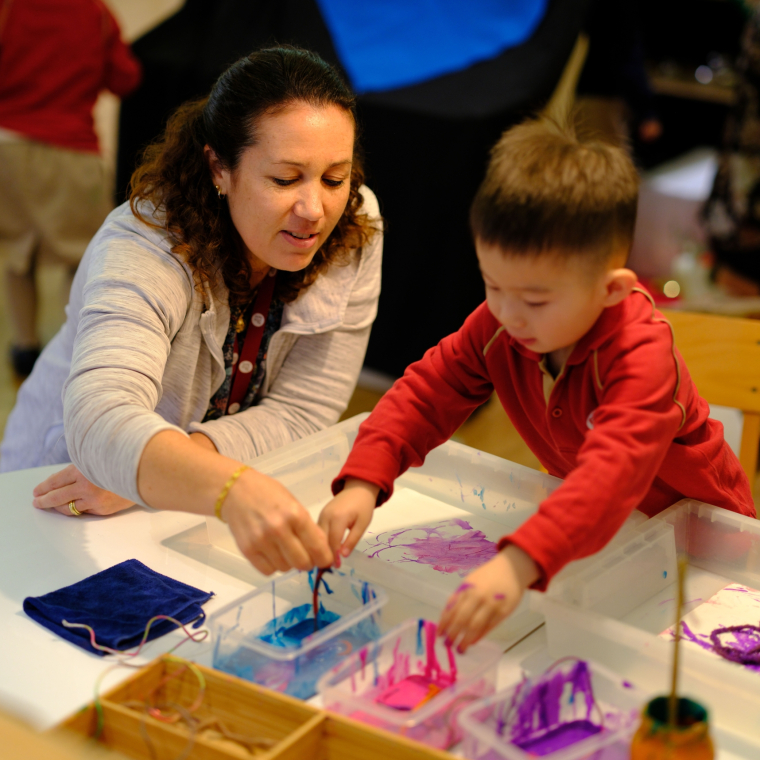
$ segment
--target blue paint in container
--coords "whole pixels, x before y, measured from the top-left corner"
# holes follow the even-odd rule
[[[216,613],[209,622],[216,641],[213,662],[215,668],[302,699],[314,696],[318,679],[352,652],[380,637],[379,611],[388,598],[383,590],[334,569],[327,588],[323,587],[324,579],[320,583],[318,623],[320,629],[315,632],[312,598],[313,594],[314,574],[294,571],[277,578]]]

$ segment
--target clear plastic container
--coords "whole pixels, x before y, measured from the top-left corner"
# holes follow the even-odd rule
[[[422,619],[411,619],[396,627],[375,642],[366,646],[321,678],[319,688],[325,708],[371,725],[391,731],[440,749],[446,749],[457,743],[461,738],[456,719],[457,714],[473,701],[493,693],[501,650],[491,642],[481,641],[461,655],[446,647],[442,639],[435,637],[436,624]]]
[[[498,524],[500,536],[513,531],[538,510],[538,506],[562,481],[532,469],[448,440],[430,452],[421,467],[410,469],[396,481],[396,490],[407,489],[439,501],[446,507],[461,510],[460,516],[466,519],[471,515],[478,520]],[[256,469],[275,478],[289,489],[315,517],[331,497],[330,483],[338,474],[350,451],[361,423],[369,415],[363,414],[352,418],[277,451],[259,457],[251,463]],[[356,550],[344,563],[359,575],[386,588],[415,599],[424,605],[412,613],[435,616],[444,605],[449,595],[461,582],[461,576],[420,577],[412,563],[396,563],[385,561],[385,554],[373,558]],[[528,591],[518,607],[489,637],[505,641],[515,641],[541,625],[544,617],[528,601],[538,592]],[[227,526],[215,518],[207,518],[209,539],[213,545],[242,558]],[[589,560],[569,564],[556,579],[555,583],[572,578]],[[611,545],[633,530],[644,516],[635,512]]]
[[[313,590],[315,571],[306,572],[292,571],[277,578],[227,605],[210,617],[209,623],[214,639],[213,667],[231,674],[302,699],[307,699],[315,695],[317,681],[323,674],[354,651],[380,636],[379,616],[381,607],[388,601],[384,590],[344,572],[336,570],[324,576],[319,589],[319,629],[314,631]]]
[[[553,657],[572,655],[593,659],[655,694],[667,694],[674,643],[658,635],[674,623],[676,592],[676,549],[687,554],[689,565],[686,578],[684,615],[689,613],[728,584],[738,583],[760,590],[760,521],[692,500],[683,500],[646,523],[611,554],[604,553],[586,568],[582,584],[554,588],[539,602],[547,620],[548,649]],[[714,724],[740,736],[760,737],[760,674],[699,649],[681,646],[680,691],[707,706]]]
[[[562,727],[548,726],[543,733],[535,732],[543,738],[544,747],[534,741],[533,746],[524,743],[524,749],[512,742],[515,719],[515,705],[535,688],[537,683],[562,671],[566,673],[580,664],[573,657],[565,662],[556,662],[551,670],[547,670],[552,664],[543,652],[521,663],[525,680],[516,682],[494,695],[478,701],[460,713],[459,723],[464,735],[462,753],[469,760],[526,760],[538,756],[560,760],[629,760],[631,736],[637,727],[640,709],[646,700],[646,695],[603,667],[591,661],[584,661],[585,668],[580,675],[588,675],[593,696],[589,699],[583,690],[574,690],[570,682],[557,692],[556,704],[543,704],[553,701],[547,694],[535,706],[542,713],[531,717],[545,719],[554,706],[557,710],[557,718],[552,724],[576,722],[575,729],[578,735],[591,735],[552,751],[549,744],[561,745]],[[593,734],[586,728],[590,725],[602,727]]]

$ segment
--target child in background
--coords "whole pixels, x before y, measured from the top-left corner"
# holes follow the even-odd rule
[[[625,150],[599,143],[582,143],[558,124],[546,119],[524,123],[505,133],[493,150],[487,173],[471,208],[471,223],[487,301],[472,313],[459,331],[447,337],[405,372],[362,425],[351,454],[332,488],[336,495],[318,519],[336,556],[348,556],[371,521],[373,510],[391,496],[394,480],[410,467],[421,465],[428,452],[449,438],[478,406],[496,392],[514,426],[550,474],[565,480],[516,531],[498,541],[498,555],[471,573],[450,600],[439,622],[439,632],[464,651],[514,610],[527,587],[542,590],[566,563],[601,550],[635,508],[651,517],[682,498],[690,497],[747,515],[755,515],[749,483],[736,456],[725,442],[721,423],[709,419],[709,405],[700,397],[675,346],[671,328],[625,264],[632,243],[638,192],[638,175]]]
[[[49,258],[65,266],[63,303],[67,303],[72,279],[88,244],[112,209],[111,186],[95,132],[93,109],[100,92],[106,89],[123,98],[139,85],[142,67],[122,38],[118,23],[102,0],[0,0],[0,266],[4,271],[5,293],[11,338],[11,362],[19,380],[29,375],[41,351],[37,319],[38,294],[35,273],[41,258]]]

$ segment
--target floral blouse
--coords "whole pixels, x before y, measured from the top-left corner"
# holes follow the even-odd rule
[[[223,346],[223,352],[226,375],[222,384],[210,400],[208,409],[202,422],[215,420],[225,415],[232,385],[232,369],[238,358],[234,353],[235,336],[239,325],[244,329],[237,333],[239,344],[244,341],[253,311],[255,297],[250,303],[232,307],[229,328]],[[259,399],[258,394],[266,372],[266,361],[269,344],[272,336],[279,328],[281,324],[284,304],[274,297],[271,303],[257,356],[256,365],[252,372],[249,387],[239,409],[234,413],[239,413],[258,403]]]

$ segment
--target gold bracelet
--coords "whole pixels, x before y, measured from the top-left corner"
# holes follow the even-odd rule
[[[246,465],[243,465],[233,473],[222,489],[215,503],[214,512],[215,516],[222,522],[226,523],[222,516],[222,509],[227,496],[230,490],[242,473],[250,468]]]

